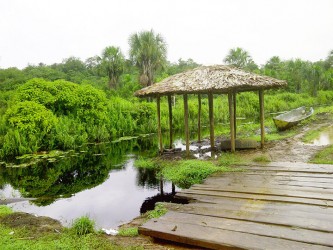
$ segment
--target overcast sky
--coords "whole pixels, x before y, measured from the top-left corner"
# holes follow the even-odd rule
[[[163,0],[21,0],[0,0],[0,68],[15,67],[22,68],[30,64],[37,64],[41,62],[48,64],[59,63],[64,59],[73,56],[84,60],[91,56],[100,55],[103,49],[108,46],[119,46],[127,58],[128,56],[128,38],[133,33],[152,29],[163,36],[168,45],[168,60],[175,63],[179,58],[186,59],[190,58],[199,63],[208,65],[213,64],[222,64],[225,57],[231,48],[240,47],[248,51],[257,64],[263,64],[271,57],[277,55],[284,59],[300,58],[304,60],[316,61],[325,58],[333,47],[333,0]]]

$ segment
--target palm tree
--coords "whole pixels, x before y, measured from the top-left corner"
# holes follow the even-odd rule
[[[118,85],[119,78],[123,72],[124,68],[125,60],[124,56],[121,51],[119,47],[110,46],[105,48],[102,54],[102,60],[101,64],[102,68],[106,71],[109,79],[109,86],[110,88],[114,88]]]
[[[242,48],[237,47],[236,49],[230,49],[230,50],[227,56],[225,57],[224,62],[230,65],[232,65],[243,69],[247,69],[252,71],[258,68],[258,67],[255,63],[252,58],[247,51],[242,49]]]
[[[167,46],[163,38],[160,34],[155,34],[153,30],[149,31],[145,31],[138,33],[132,34],[129,39],[130,50],[129,54],[132,61],[140,70],[140,83],[144,86],[149,86],[154,83],[154,78],[155,74],[158,69],[163,68],[166,63]]]

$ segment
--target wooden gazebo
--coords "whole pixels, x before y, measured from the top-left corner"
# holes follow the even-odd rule
[[[212,66],[203,66],[181,73],[168,77],[160,82],[144,88],[135,92],[135,95],[139,97],[153,97],[157,99],[157,107],[158,129],[159,143],[160,151],[163,152],[163,148],[161,128],[160,117],[160,99],[163,95],[168,97],[170,136],[170,147],[172,147],[172,104],[171,100],[172,95],[183,95],[184,105],[185,134],[186,140],[186,151],[189,155],[189,137],[188,114],[188,94],[198,94],[198,138],[199,142],[201,138],[200,132],[201,100],[201,94],[207,94],[209,107],[210,131],[210,144],[212,149],[215,147],[214,134],[213,99],[213,94],[227,94],[228,98],[230,119],[231,152],[235,152],[236,110],[236,93],[246,91],[259,91],[261,134],[261,147],[264,146],[265,133],[264,126],[264,90],[269,89],[282,87],[287,85],[286,81],[275,79],[271,77],[259,75],[252,73],[246,72],[234,67],[222,65],[214,65]]]

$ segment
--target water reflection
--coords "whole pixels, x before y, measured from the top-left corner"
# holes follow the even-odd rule
[[[137,154],[149,156],[156,154],[157,150],[154,136],[132,140],[124,140],[117,143],[107,143],[96,145],[87,145],[56,159],[54,163],[45,159],[34,165],[24,168],[0,168],[0,199],[16,197],[33,197],[37,200],[14,203],[10,205],[16,210],[47,216],[58,219],[65,225],[69,225],[73,219],[84,215],[88,215],[95,220],[98,227],[114,227],[139,215],[141,206],[147,197],[157,195],[160,191],[160,183],[154,172],[146,170],[137,170],[133,165]],[[170,183],[164,183],[164,189],[171,192],[172,188]]]
[[[8,183],[15,189],[20,190],[23,197],[31,197],[38,198],[32,202],[37,205],[49,205],[58,198],[67,198],[80,191],[94,187],[102,183],[108,178],[110,170],[121,169],[126,158],[126,154],[130,151],[137,145],[137,141],[123,141],[116,144],[112,143],[81,147],[78,152],[72,152],[64,158],[60,158],[55,162],[50,162],[46,160],[25,168],[0,168],[1,180],[2,184]]]
[[[324,131],[320,133],[319,137],[313,141],[313,145],[319,146],[323,146],[333,144],[333,126],[330,126],[329,128]]]

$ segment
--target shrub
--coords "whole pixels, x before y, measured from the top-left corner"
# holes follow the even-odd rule
[[[77,235],[85,235],[90,233],[94,233],[95,232],[94,230],[95,222],[91,220],[90,219],[88,216],[83,216],[81,217],[76,219],[73,224],[72,228]]]
[[[167,179],[171,181],[178,186],[182,188],[189,188],[191,185],[201,183],[203,180],[214,172],[224,171],[228,170],[224,168],[216,166],[214,163],[206,161],[198,160],[185,160],[183,161],[174,162],[171,167],[171,165],[165,167],[162,171],[162,175]]]

